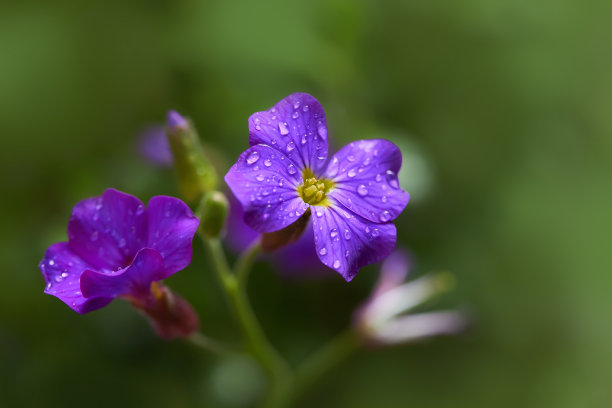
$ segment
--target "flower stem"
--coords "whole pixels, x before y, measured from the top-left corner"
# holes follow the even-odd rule
[[[341,333],[327,343],[309,357],[297,368],[291,389],[292,393],[288,399],[288,403],[294,401],[311,387],[319,380],[357,351],[361,344],[354,331],[349,329]]]
[[[199,332],[196,332],[187,338],[191,343],[206,350],[219,355],[231,353],[237,351],[232,348],[224,344],[219,341],[209,337]]]
[[[247,350],[265,370],[270,382],[270,390],[266,402],[267,407],[282,407],[283,403],[292,374],[288,365],[268,341],[249,303],[244,286],[240,285],[238,277],[232,273],[220,243],[217,238],[204,238],[204,242],[211,255],[216,272],[225,292],[226,296],[240,328]],[[245,280],[253,260],[258,250],[258,246],[254,244],[240,259],[237,265],[237,270]]]
[[[235,266],[235,274],[237,277],[239,286],[242,288],[245,288],[247,283],[248,277],[252,266],[255,260],[261,249],[261,243],[260,239],[257,239],[244,251],[238,259]]]

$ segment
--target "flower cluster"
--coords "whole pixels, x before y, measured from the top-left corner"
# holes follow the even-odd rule
[[[269,110],[253,114],[249,120],[249,142],[251,147],[242,153],[235,164],[225,176],[225,180],[244,208],[246,224],[262,234],[280,231],[297,224],[306,224],[302,218],[312,216],[315,248],[321,262],[339,273],[348,281],[353,279],[360,267],[382,260],[392,252],[396,239],[396,229],[392,222],[403,210],[409,199],[409,195],[400,188],[397,175],[401,165],[401,152],[393,143],[382,139],[355,141],[344,147],[328,161],[328,134],[325,114],[317,99],[305,93],[296,93],[286,97]]]

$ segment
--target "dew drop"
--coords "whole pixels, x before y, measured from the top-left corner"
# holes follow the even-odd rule
[[[304,105],[302,109],[304,113],[305,112],[308,112],[309,108],[309,107],[308,105]]]
[[[345,258],[346,258],[348,259],[350,254],[349,250],[346,250],[345,253]]]
[[[287,169],[290,175],[291,173],[292,175],[296,173],[297,171],[297,170],[293,164],[290,164]]]
[[[374,228],[371,233],[372,236],[374,237],[378,237],[380,235],[380,231],[376,228]]]
[[[346,240],[350,240],[351,238],[351,234],[350,230],[346,229],[345,229],[344,233],[344,237]]]
[[[324,247],[320,249],[319,252],[320,255],[323,256],[327,254],[327,249]]]
[[[375,178],[376,182],[380,182],[382,181],[382,177],[381,174],[377,174]]]
[[[272,164],[271,160],[270,159],[266,159],[264,162],[264,164],[266,167],[270,167]]]
[[[388,183],[392,188],[396,189],[400,188],[399,187],[398,181],[396,175],[393,171],[389,170],[387,170],[386,174],[386,178]]]
[[[353,162],[355,161],[355,156],[353,155],[349,155],[347,158],[348,161]]]
[[[293,120],[294,119],[297,119],[299,116],[299,112],[295,111],[292,115]]]
[[[335,260],[333,264],[333,268],[336,269],[338,269],[340,266],[340,262],[339,260]]]
[[[279,122],[278,124],[279,130],[281,135],[287,135],[289,134],[289,130],[287,127],[287,123],[283,122]]]
[[[368,190],[366,186],[362,184],[363,185],[359,185],[357,189],[358,194],[363,197],[364,195],[365,197],[368,193]]]
[[[139,204],[137,208],[136,214],[138,215],[142,214],[145,210],[145,209],[144,205],[140,204]]]
[[[318,133],[321,138],[326,139],[327,137],[327,130],[325,126],[321,125],[320,125],[317,130]]]
[[[355,169],[353,168],[349,170],[347,175],[351,178],[355,177],[356,173]]]
[[[338,232],[336,228],[334,228],[330,230],[330,237],[332,238],[336,238],[338,236]]]
[[[307,136],[308,135],[304,134],[301,139],[301,144],[306,144],[307,140]]]
[[[68,273],[65,271],[61,273],[61,277],[64,278],[68,277]]]
[[[299,109],[300,105],[300,101],[296,101],[293,106],[294,108],[295,109]]]
[[[59,275],[55,277],[55,281],[58,282],[60,282],[64,279]]]
[[[258,161],[260,156],[259,152],[255,151],[251,152],[247,158],[247,164],[250,165],[251,165]]]
[[[389,211],[385,210],[380,215],[380,219],[382,222],[386,222],[390,220],[391,219],[391,215]]]
[[[382,202],[385,203],[388,201],[387,196],[385,196],[383,195],[381,199]]]
[[[284,185],[284,179],[280,179],[278,183],[278,186],[281,187]]]
[[[315,212],[316,216],[318,217],[322,217],[324,215],[323,211],[322,211],[318,209]]]
[[[262,182],[264,179],[265,178],[263,174],[260,174],[256,176],[256,180],[260,182]]]
[[[286,151],[289,152],[293,151],[295,148],[295,143],[292,141],[288,143],[286,147]]]
[[[56,265],[55,264],[54,260],[50,260],[49,263],[50,266]]]
[[[368,156],[368,158],[367,156],[363,163],[364,166],[368,166],[369,165],[371,161],[371,157]]]

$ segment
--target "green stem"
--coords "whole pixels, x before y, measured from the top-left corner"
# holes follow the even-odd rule
[[[250,271],[255,260],[261,249],[261,243],[260,239],[257,239],[243,252],[237,261],[235,267],[235,273],[237,277],[239,286],[242,288],[246,287],[247,282]]]
[[[236,275],[232,274],[219,240],[215,238],[204,238],[204,242],[210,253],[219,279],[224,289],[231,308],[236,318],[245,341],[248,352],[256,359],[266,372],[270,381],[270,389],[266,406],[271,407],[282,407],[291,377],[291,371],[287,364],[269,342],[264,333],[251,307],[244,289],[240,285]],[[238,264],[248,270],[257,252],[254,248],[242,256],[243,261]],[[246,275],[246,271],[241,274]]]
[[[355,333],[351,330],[348,330],[338,335],[305,360],[295,373],[291,396],[288,399],[288,403],[295,400],[304,393],[325,375],[339,365],[355,352],[358,350],[361,344]]]
[[[216,354],[227,354],[237,351],[232,348],[226,345],[219,341],[209,337],[199,332],[196,332],[187,338],[191,343],[206,350]]]

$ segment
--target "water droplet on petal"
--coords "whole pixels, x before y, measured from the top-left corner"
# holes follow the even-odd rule
[[[260,156],[259,152],[255,151],[254,151],[248,155],[247,160],[247,164],[250,165],[251,165],[258,161]]]
[[[324,139],[328,138],[327,137],[327,130],[325,126],[322,125],[318,127],[317,131],[320,137]]]
[[[55,278],[56,283],[57,282],[61,282],[63,280],[61,276],[59,275],[58,274]]]
[[[368,190],[366,186],[362,184],[363,185],[359,185],[357,189],[358,194],[363,197],[364,195],[365,197],[368,193]]]
[[[68,273],[65,271],[61,273],[61,277],[64,278],[68,277]]]
[[[364,166],[368,166],[369,165],[371,161],[371,157],[368,156],[368,158],[367,156],[363,163]]]
[[[304,105],[302,109],[304,111],[302,112],[307,112],[309,110],[309,106],[308,105]]]
[[[347,155],[347,160],[351,162],[355,161],[355,156],[353,155],[349,155],[348,157]]]
[[[266,167],[270,167],[272,164],[271,160],[270,159],[266,159],[264,162],[264,164]]]
[[[49,263],[50,266],[56,265],[55,264],[54,260],[50,260]]]
[[[304,134],[301,139],[301,144],[306,144],[307,140],[307,136],[308,135]]]
[[[256,180],[260,182],[262,182],[264,179],[265,178],[263,174],[260,174],[256,176]]]
[[[381,174],[377,174],[375,178],[376,182],[380,182],[382,181],[382,177]]]
[[[317,217],[322,217],[324,215],[323,211],[319,210],[321,209],[316,209],[315,213]]]
[[[294,119],[297,119],[299,116],[299,112],[295,111],[292,115],[293,120]]]
[[[374,237],[378,237],[380,235],[380,231],[376,228],[374,228],[371,233],[372,236]]]
[[[293,151],[295,148],[295,143],[292,141],[288,143],[286,147],[286,151],[289,152]]]
[[[346,240],[350,240],[351,236],[351,234],[350,230],[346,229],[345,229],[344,233],[344,237]]]
[[[290,164],[287,169],[290,175],[291,173],[292,175],[296,173],[297,171],[297,170],[293,164]]]
[[[345,258],[346,258],[348,259],[350,255],[350,254],[349,250],[346,250],[345,253]]]
[[[385,196],[383,195],[381,199],[382,202],[385,203],[388,201],[387,196]]]
[[[324,247],[320,249],[319,252],[320,255],[323,256],[327,254],[327,249]]]
[[[338,269],[340,266],[340,262],[339,260],[335,260],[333,264],[333,268],[336,269]]]
[[[391,215],[389,211],[385,210],[380,215],[380,219],[382,222],[386,222],[390,220],[391,219]]]
[[[396,189],[400,188],[399,187],[398,181],[396,175],[393,171],[389,170],[387,170],[386,174],[386,178],[388,183],[392,188]]]
[[[349,170],[347,174],[348,176],[348,177],[352,178],[355,177],[356,173],[355,169],[353,168]]]
[[[330,230],[330,237],[332,238],[336,238],[338,236],[338,232],[336,228],[334,228]]]
[[[279,122],[278,124],[279,130],[281,135],[287,135],[289,134],[289,130],[287,126],[287,123],[283,122]]]

